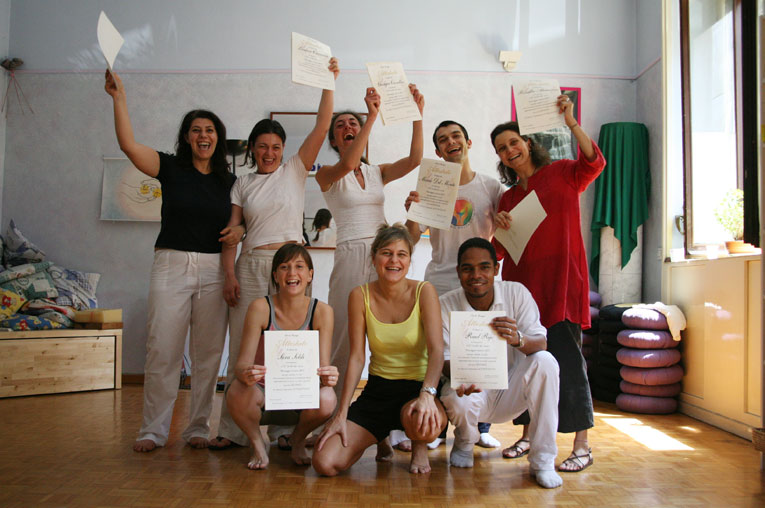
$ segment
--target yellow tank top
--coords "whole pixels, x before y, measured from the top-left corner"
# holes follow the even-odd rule
[[[366,283],[362,288],[366,310],[367,335],[371,353],[369,369],[369,373],[387,379],[402,379],[422,381],[425,376],[428,360],[426,339],[424,329],[420,317],[419,297],[424,282],[419,282],[416,291],[416,296],[414,306],[408,318],[400,323],[391,324],[379,322],[370,309],[369,289]]]

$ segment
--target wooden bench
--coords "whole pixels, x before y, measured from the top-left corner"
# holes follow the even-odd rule
[[[85,330],[59,329],[53,330],[18,332],[0,332],[0,398],[8,397],[107,389],[120,389],[122,385],[122,329]]]

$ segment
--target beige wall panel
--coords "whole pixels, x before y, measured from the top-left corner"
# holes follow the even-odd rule
[[[761,316],[761,306],[760,295],[762,295],[761,260],[747,262],[747,323],[746,346],[746,377],[745,381],[746,399],[745,413],[757,417],[762,416],[762,401],[761,396],[762,392],[761,373],[761,352],[762,346],[761,335],[762,331]]]
[[[687,329],[682,333],[683,339],[681,345],[683,357],[682,362],[685,373],[683,380],[683,394],[704,400],[705,345],[704,336],[704,315],[703,266],[698,264],[685,264],[670,267],[670,295],[668,302],[679,306],[684,313],[687,321]]]

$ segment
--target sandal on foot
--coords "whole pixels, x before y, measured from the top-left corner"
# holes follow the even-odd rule
[[[291,451],[292,447],[289,440],[291,436],[286,434],[283,434],[278,437],[277,441],[277,445],[280,450],[287,451]]]
[[[528,454],[530,449],[530,442],[526,439],[520,439],[514,444],[506,449],[502,451],[503,458],[510,459],[514,459],[522,457]],[[520,445],[522,443],[528,443],[529,446],[525,448]]]
[[[557,467],[560,472],[580,472],[593,464],[594,461],[591,448],[587,448],[587,453],[576,455],[574,452]],[[561,468],[564,464],[573,466],[573,468],[567,469]]]

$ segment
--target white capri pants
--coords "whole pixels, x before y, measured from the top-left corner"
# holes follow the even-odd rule
[[[454,446],[461,450],[471,450],[480,437],[477,427],[478,422],[501,423],[511,420],[528,410],[531,416],[531,421],[529,429],[530,451],[528,458],[532,468],[536,470],[554,470],[554,464],[557,454],[556,436],[558,423],[559,370],[557,362],[553,356],[545,350],[526,356],[513,367],[509,375],[509,390],[487,390],[461,397],[458,396],[447,380],[442,387],[440,398],[444,406],[449,419],[455,427],[455,437]]]
[[[192,378],[190,420],[181,437],[187,441],[194,437],[207,438],[221,355],[225,341],[227,322],[227,307],[223,298],[224,275],[219,254],[212,254],[161,249],[155,251],[150,281],[147,350],[145,369],[143,422],[138,439],[150,439],[162,447],[167,442],[178,388],[186,337],[189,332]]]
[[[241,253],[236,263],[235,273],[240,286],[240,297],[236,306],[229,309],[229,356],[226,382],[229,387],[235,378],[234,371],[240,350],[244,322],[250,302],[275,292],[271,278],[271,271],[273,259],[276,250],[266,249],[252,249],[246,252]],[[218,435],[242,446],[247,446],[249,442],[245,433],[239,428],[229,414],[224,396],[221,412]]]
[[[332,348],[331,365],[336,366],[339,372],[338,382],[335,387],[335,392],[339,401],[340,400],[348,364],[350,346],[348,328],[348,301],[350,293],[355,287],[377,279],[377,275],[371,263],[371,248],[374,238],[355,239],[340,243],[335,250],[334,263],[329,285],[328,303],[334,311],[334,326]]]

